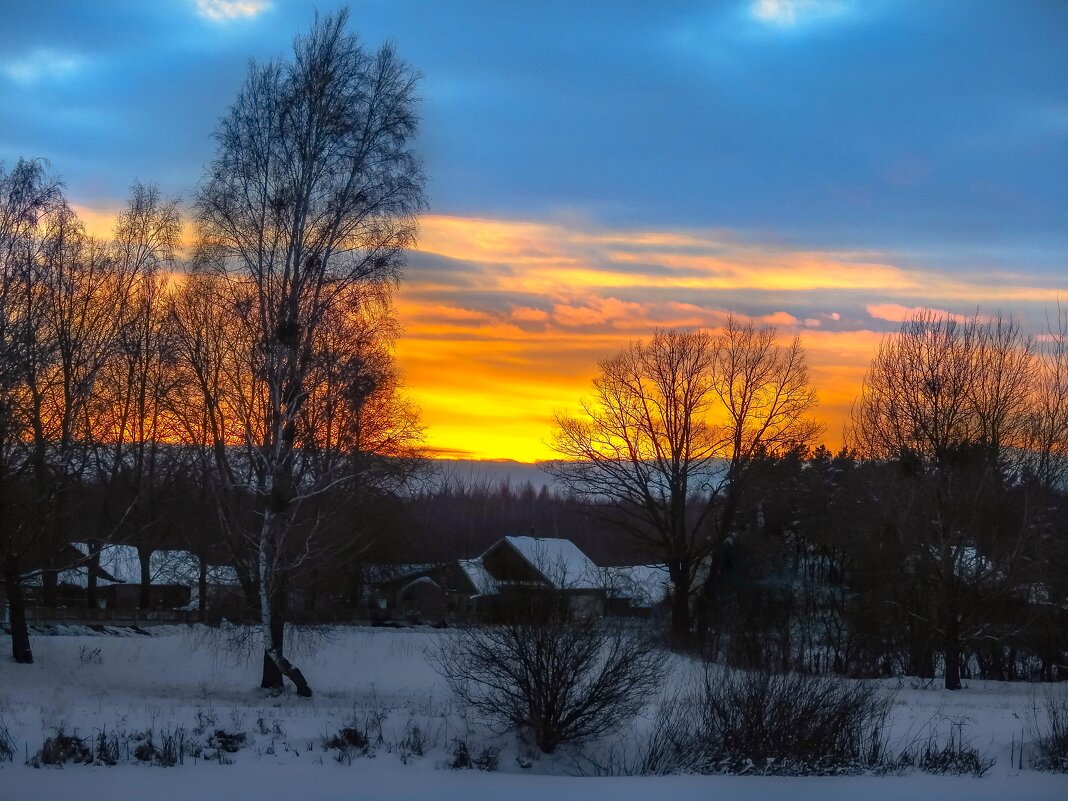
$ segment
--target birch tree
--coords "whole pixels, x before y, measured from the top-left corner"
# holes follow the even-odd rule
[[[36,278],[42,252],[48,248],[50,223],[55,216],[63,213],[65,204],[60,183],[47,175],[43,161],[22,159],[8,172],[0,163],[0,556],[10,613],[12,654],[16,663],[31,663],[33,659],[26,620],[23,588],[27,558],[34,555],[38,541],[25,515],[18,514],[16,499],[20,485],[24,482],[27,462],[24,445],[27,440],[25,408],[25,362],[37,335],[33,322],[36,316],[27,314],[28,282]]]
[[[257,413],[245,415],[244,440],[251,463],[251,479],[240,489],[255,498],[255,523],[247,533],[255,539],[259,615],[265,651],[263,685],[278,689],[287,676],[302,696],[312,695],[306,678],[284,655],[285,579],[309,555],[308,524],[298,521],[297,511],[310,490],[297,476],[298,433],[315,359],[317,337],[338,303],[369,286],[388,287],[399,279],[406,249],[416,241],[416,215],[423,205],[423,175],[411,145],[417,126],[415,89],[417,76],[388,45],[371,52],[346,30],[348,11],[317,19],[309,34],[295,39],[292,60],[251,65],[243,89],[215,131],[217,149],[196,200],[199,268],[226,276],[225,288],[236,292],[238,319],[255,347],[239,378],[244,394],[258,405]],[[235,477],[238,472],[224,465],[218,475]],[[225,461],[233,451],[219,447],[215,454]]]

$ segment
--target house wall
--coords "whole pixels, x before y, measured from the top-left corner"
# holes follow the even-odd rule
[[[426,581],[417,580],[397,592],[396,608],[403,617],[429,623],[436,623],[446,620],[446,593],[443,587],[432,581]]]

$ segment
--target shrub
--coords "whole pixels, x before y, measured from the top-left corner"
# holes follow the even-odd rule
[[[891,699],[872,686],[836,678],[726,670],[709,667],[699,687],[661,702],[652,728],[640,750],[638,764],[640,773],[718,772],[786,775],[858,772],[879,765],[884,755],[883,730]]]
[[[333,751],[333,758],[339,764],[350,765],[355,757],[373,754],[370,735],[370,722],[366,722],[362,730],[355,724],[343,727],[335,734],[328,737],[323,737],[322,744],[324,750]]]
[[[237,753],[246,741],[246,734],[243,732],[229,732],[218,728],[209,739],[209,747],[215,749],[220,752],[231,753]]]
[[[551,754],[558,746],[604,735],[636,715],[661,682],[665,656],[642,631],[619,622],[575,616],[554,602],[533,610],[525,620],[496,626],[451,630],[429,656],[435,669],[444,676],[455,695],[498,730],[530,728],[538,748]]]
[[[409,754],[420,757],[424,756],[429,740],[428,735],[417,726],[409,726],[406,730],[405,734],[399,744],[400,749],[402,754]]]
[[[997,761],[992,758],[985,758],[964,735],[964,728],[973,722],[969,717],[950,721],[948,742],[942,743],[933,731],[928,735],[926,742],[906,747],[895,759],[887,761],[886,767],[893,770],[909,767],[915,767],[924,772],[934,774],[971,775],[982,778]]]
[[[1036,697],[1032,699],[1029,725],[1031,737],[1038,753],[1031,758],[1032,765],[1038,769],[1059,772],[1068,772],[1068,690],[1061,688],[1048,690],[1042,702]]]
[[[706,670],[701,707],[703,729],[712,766],[731,773],[759,772],[776,774],[831,773],[845,772],[877,766],[884,756],[883,728],[892,699],[870,684],[836,678],[762,672]]]
[[[13,761],[16,750],[15,742],[11,736],[8,726],[2,712],[0,712],[0,762],[5,761]]]
[[[140,741],[134,749],[133,754],[138,761],[145,762],[162,767],[170,767],[180,764],[184,764],[184,756],[187,749],[186,745],[185,730],[179,726],[172,730],[163,730],[158,734],[159,744],[154,741],[154,733],[150,730],[139,736]]]
[[[466,740],[456,739],[454,743],[453,760],[447,766],[454,770],[472,769],[476,768],[483,771],[492,772],[497,770],[499,759],[499,750],[491,747],[485,747],[475,758],[471,754]]]
[[[92,751],[94,764],[112,766],[116,765],[119,761],[120,757],[120,750],[118,737],[114,735],[108,737],[105,729],[101,729],[94,738]]]
[[[74,763],[92,763],[92,753],[82,738],[66,734],[61,727],[54,736],[47,738],[38,753],[32,758],[31,763],[35,768],[41,765],[62,765],[69,762]]]
[[[454,742],[453,759],[449,766],[454,770],[473,769],[473,761],[471,757],[468,745],[465,740],[457,739]]]
[[[369,744],[367,736],[354,726],[342,727],[336,734],[324,739],[324,748],[329,749],[349,749],[366,750]]]
[[[666,699],[658,705],[652,728],[640,748],[637,766],[627,765],[623,769],[627,774],[659,775],[706,772],[711,768],[700,709],[700,699],[698,694],[679,693]]]

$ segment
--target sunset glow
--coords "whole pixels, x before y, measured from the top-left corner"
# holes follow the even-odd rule
[[[865,370],[880,340],[921,308],[956,315],[1011,313],[1036,337],[1057,305],[1068,302],[1068,182],[1062,181],[1066,148],[1064,8],[1044,3],[863,3],[846,0],[729,0],[602,9],[553,4],[522,12],[479,0],[443,4],[365,3],[352,16],[360,38],[370,46],[389,40],[422,77],[417,150],[425,167],[427,210],[394,303],[402,331],[395,348],[407,395],[421,408],[428,446],[433,455],[528,461],[550,458],[553,414],[576,410],[603,358],[659,327],[717,329],[730,315],[776,326],[784,340],[800,333],[819,398],[824,443],[836,448]],[[195,0],[124,7],[55,0],[54,27],[42,28],[30,4],[8,4],[1,13],[0,100],[18,112],[0,134],[0,160],[47,157],[89,231],[107,238],[132,180],[159,184],[164,196],[181,198],[186,221],[215,144],[209,134],[236,94],[250,58],[262,63],[290,49],[293,33],[342,3]],[[193,240],[192,225],[185,223],[186,254]]]
[[[1005,284],[1005,276],[972,275],[968,280],[895,267],[891,255],[795,252],[763,248],[691,232],[592,232],[532,223],[430,216],[423,220],[421,244],[412,258],[412,272],[398,299],[398,315],[405,330],[397,349],[409,393],[422,409],[430,448],[440,456],[531,461],[553,458],[549,444],[554,411],[571,412],[588,392],[599,362],[631,340],[647,336],[657,327],[718,328],[730,313],[777,326],[784,340],[800,332],[821,401],[818,417],[824,425],[824,442],[833,449],[841,445],[843,425],[879,340],[918,308],[952,309],[962,315],[1008,303],[1037,328],[1044,312],[1068,292],[1068,281],[1052,280],[1044,287]],[[449,259],[448,271],[428,265],[426,254]]]
[[[784,340],[800,333],[821,403],[817,415],[824,427],[823,444],[839,448],[848,413],[878,342],[909,315],[925,308],[965,317],[979,310],[1010,309],[1038,334],[1046,313],[1068,294],[1068,277],[1047,276],[1045,286],[1033,285],[1034,276],[974,273],[966,278],[895,266],[893,254],[795,251],[744,243],[721,232],[593,230],[531,222],[427,215],[421,220],[419,245],[411,255],[409,275],[395,301],[403,331],[396,348],[406,392],[421,408],[428,449],[434,456],[531,462],[554,458],[550,443],[554,413],[573,413],[589,390],[599,362],[633,339],[647,337],[658,327],[716,329],[730,315],[776,326]],[[106,238],[114,225],[114,209],[77,208],[89,231]],[[193,242],[192,226],[186,225],[185,242]]]

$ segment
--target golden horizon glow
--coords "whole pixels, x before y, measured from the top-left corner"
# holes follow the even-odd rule
[[[442,457],[531,462],[554,458],[549,443],[555,413],[573,414],[589,391],[599,362],[633,339],[649,336],[656,327],[718,328],[729,315],[777,326],[784,340],[799,333],[806,349],[811,377],[822,401],[816,416],[824,424],[823,444],[840,447],[845,421],[878,342],[905,317],[924,307],[956,314],[973,313],[980,306],[1017,314],[1041,327],[1042,314],[1068,293],[1068,285],[1034,286],[1034,277],[1000,273],[960,275],[899,267],[888,254],[796,250],[740,240],[730,232],[590,229],[568,224],[427,215],[422,218],[420,242],[395,302],[403,332],[395,350],[407,393],[421,409],[430,453]],[[90,233],[109,237],[118,208],[75,207]],[[186,224],[182,241],[192,243],[192,229]]]
[[[1000,303],[1052,305],[1063,288],[1034,286],[1005,275],[963,277],[899,267],[882,254],[799,251],[747,243],[716,231],[593,231],[543,223],[430,215],[422,219],[419,253],[449,259],[448,269],[440,275],[416,262],[397,299],[397,312],[404,329],[396,351],[411,397],[422,408],[430,447],[442,455],[535,462],[555,456],[549,446],[554,412],[573,413],[589,391],[600,360],[657,327],[717,328],[729,314],[777,326],[784,339],[800,332],[821,403],[815,415],[824,426],[823,443],[835,450],[841,445],[850,408],[879,342],[901,319],[920,308],[996,307]]]

